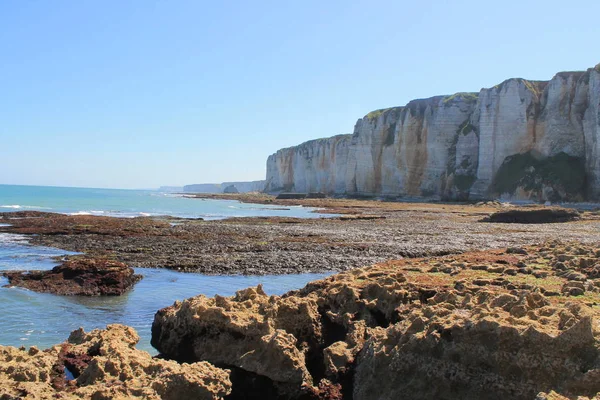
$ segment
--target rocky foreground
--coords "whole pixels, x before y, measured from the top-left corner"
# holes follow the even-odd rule
[[[190,364],[180,364],[176,362],[153,358],[146,352],[136,350],[135,346],[139,339],[137,333],[131,328],[120,325],[110,325],[104,330],[95,330],[87,334],[82,330],[74,331],[65,343],[42,351],[34,347],[28,349],[0,346],[0,399],[5,400],[30,399],[89,399],[100,400],[123,399],[166,399],[170,400],[193,399],[215,399],[224,397],[232,390],[228,371],[217,368],[205,362]],[[65,369],[72,374],[71,379],[66,380]]]
[[[0,399],[154,398],[173,399],[355,399],[559,399],[592,398],[600,392],[600,332],[598,328],[600,309],[600,245],[551,241],[541,245],[464,253],[456,255],[390,261],[332,276],[281,296],[267,296],[260,287],[243,290],[231,298],[197,296],[161,310],[154,316],[152,344],[162,353],[158,359],[134,348],[138,338],[131,328],[115,325],[88,333],[76,330],[65,343],[44,351],[0,347]],[[65,367],[75,379],[65,379]]]
[[[266,398],[437,399],[522,399],[594,396],[600,391],[599,323],[600,285],[600,248],[578,244],[564,245],[552,242],[539,246],[389,262],[336,275],[280,297],[266,295],[260,287],[240,291],[233,298],[197,296],[159,311],[155,317],[152,343],[164,357],[182,362],[206,361],[232,370],[233,398]]]

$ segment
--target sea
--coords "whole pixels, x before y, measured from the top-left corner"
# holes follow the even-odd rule
[[[217,295],[229,296],[241,289],[262,284],[267,294],[282,294],[290,290],[301,288],[308,282],[326,277],[329,273],[309,274],[246,276],[217,276],[178,272],[157,268],[135,268],[144,278],[126,295],[109,297],[60,296],[32,292],[26,289],[4,287],[8,281],[0,276],[0,303],[4,311],[0,322],[0,345],[49,347],[66,340],[70,332],[82,326],[86,331],[115,323],[125,324],[136,329],[141,338],[137,348],[157,354],[150,344],[152,319],[157,310],[189,297],[200,295],[211,296]],[[249,204],[228,200],[198,199],[176,194],[147,190],[133,190],[0,185],[0,212],[34,210],[76,215],[101,215],[119,218],[165,215],[186,218],[221,219],[232,217],[271,216],[285,216],[303,218],[321,218],[331,216],[310,208]],[[56,258],[75,253],[59,249],[32,245],[24,235],[0,233],[0,271],[13,270],[47,270],[57,265]]]
[[[52,212],[74,215],[101,215],[118,217],[156,216],[165,215],[188,218],[221,219],[231,217],[270,216],[282,216],[306,218],[319,218],[326,215],[319,213],[314,213],[315,209],[298,206],[284,207],[275,205],[247,204],[232,200],[199,199],[183,194],[170,193],[148,190],[101,189],[6,185],[0,185],[0,211],[19,211],[32,210]]]

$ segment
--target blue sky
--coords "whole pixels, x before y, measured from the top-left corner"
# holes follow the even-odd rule
[[[590,68],[599,62],[600,1],[582,0],[565,5],[564,1],[372,1],[305,1],[95,0],[5,0],[0,2],[0,183],[125,188],[143,188],[194,183],[264,179],[266,157],[278,149],[316,138],[351,132],[356,120],[373,109],[405,104],[412,99],[490,87],[510,77],[549,79],[558,71]]]

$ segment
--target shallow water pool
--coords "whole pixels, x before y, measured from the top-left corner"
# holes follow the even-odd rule
[[[103,297],[61,296],[37,293],[21,288],[0,288],[0,302],[3,308],[3,314],[0,320],[0,345],[48,347],[63,342],[73,330],[82,327],[87,331],[96,328],[103,328],[108,324],[119,323],[134,327],[138,332],[141,338],[138,348],[155,353],[150,345],[151,327],[154,315],[158,309],[171,305],[175,301],[201,294],[212,296],[219,294],[225,296],[233,295],[235,291],[262,283],[267,294],[281,294],[290,290],[300,288],[308,282],[328,276],[330,273],[266,276],[212,276],[190,273],[183,273],[160,269],[142,269],[135,270],[144,277],[133,290],[123,296]],[[23,236],[8,234],[0,234],[0,270],[49,269],[56,265],[56,260],[52,258],[70,253],[63,250],[29,245]],[[4,286],[8,281],[4,278],[0,278],[0,286]]]

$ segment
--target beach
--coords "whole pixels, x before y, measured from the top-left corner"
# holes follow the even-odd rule
[[[577,394],[595,393],[596,385],[579,385],[581,371],[591,366],[595,336],[591,327],[600,304],[596,245],[600,240],[600,217],[594,209],[578,212],[536,205],[518,206],[496,202],[465,204],[391,202],[374,200],[326,199],[283,200],[261,194],[235,195],[195,195],[178,200],[197,202],[218,201],[281,211],[304,206],[314,218],[270,215],[207,220],[164,215],[127,217],[18,210],[0,213],[0,230],[5,251],[11,254],[0,260],[9,271],[28,266],[49,270],[56,265],[103,264],[132,267],[141,280],[120,296],[60,296],[13,287],[0,289],[7,306],[2,342],[16,347],[0,347],[0,359],[5,365],[33,369],[59,384],[35,383],[32,390],[84,398],[90,395],[144,397],[177,390],[181,398],[251,398],[334,399],[356,396],[370,400],[376,392],[392,398],[420,390],[421,398],[433,398],[448,392],[486,397],[477,389],[461,389],[466,382],[478,386],[491,381],[497,393],[521,393],[513,398],[559,399],[546,375],[560,372],[561,383]],[[491,215],[516,213],[532,215],[562,211],[574,217],[570,223],[489,223]],[[105,386],[105,378],[145,366],[117,387]],[[5,372],[7,394],[25,389],[15,374]],[[574,368],[550,367],[538,373],[551,359]],[[510,371],[528,361],[532,366],[521,367],[528,381]],[[536,349],[543,349],[545,360],[535,368]],[[35,346],[28,353],[16,354],[18,345]],[[385,376],[387,384],[374,389],[376,377]],[[73,373],[74,380],[65,379],[55,368]],[[501,344],[498,350],[488,349],[487,339]],[[514,355],[525,341],[528,351]],[[447,376],[448,369],[462,371],[456,376]],[[100,354],[93,351],[99,344],[105,348]],[[140,388],[153,385],[147,395]],[[172,372],[184,380],[168,378]],[[412,348],[402,347],[410,339]]]
[[[101,216],[71,215],[32,212],[0,214],[1,222],[12,226],[0,227],[0,231],[28,235],[31,243],[96,256],[110,256],[133,267],[150,267],[217,275],[253,275],[343,271],[391,259],[457,253],[470,250],[506,247],[538,243],[550,239],[575,240],[586,242],[600,241],[600,222],[593,211],[584,212],[580,222],[565,224],[499,224],[480,222],[483,218],[506,207],[496,203],[477,205],[468,204],[408,203],[335,199],[295,200],[276,200],[274,196],[229,195],[227,200],[263,201],[282,207],[303,205],[318,208],[319,212],[339,214],[325,218],[262,217],[232,218],[211,221],[168,217],[115,218]]]

